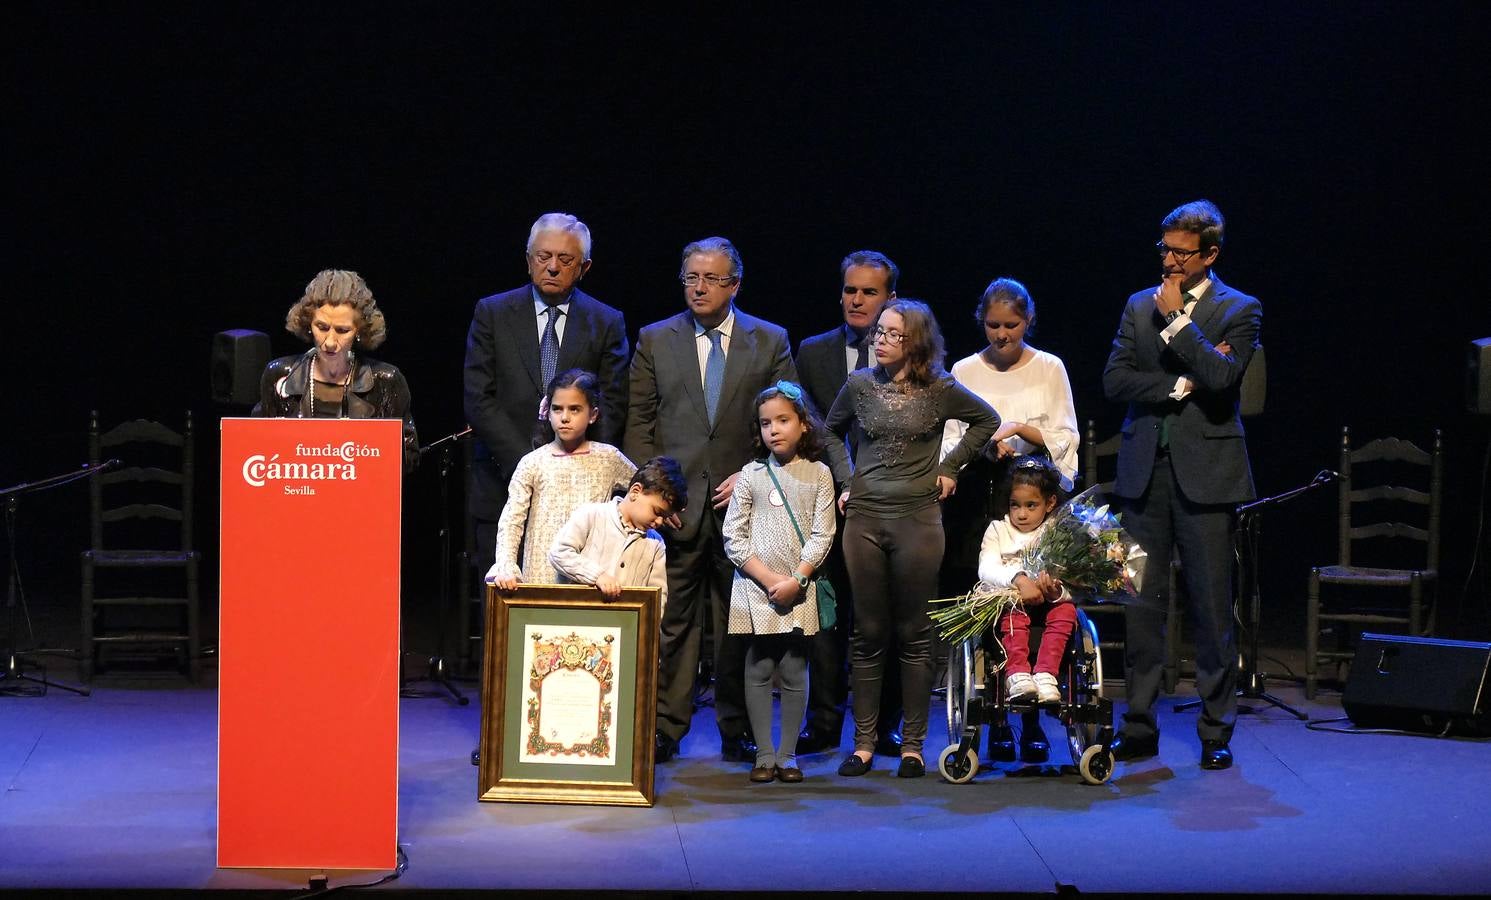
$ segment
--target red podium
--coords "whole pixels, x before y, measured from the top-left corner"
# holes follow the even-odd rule
[[[221,426],[221,542],[219,676],[218,866],[392,870],[396,865],[397,837],[402,424],[398,420],[224,419]]]

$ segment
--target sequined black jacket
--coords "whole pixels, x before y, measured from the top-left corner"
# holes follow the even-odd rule
[[[414,468],[418,458],[418,438],[410,411],[410,392],[405,378],[395,366],[360,355],[343,404],[345,417],[357,419],[376,418],[398,418],[403,420],[403,453],[406,472]],[[309,416],[310,412],[308,393],[311,361],[315,350],[301,354],[282,357],[269,362],[261,378],[261,399],[252,412],[255,416],[296,418]]]

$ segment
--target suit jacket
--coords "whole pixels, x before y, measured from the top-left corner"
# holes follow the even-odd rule
[[[1153,304],[1153,287],[1130,296],[1102,378],[1107,399],[1129,403],[1122,434],[1114,492],[1122,498],[1140,498],[1146,490],[1152,473],[1161,421],[1167,417],[1172,466],[1182,491],[1189,500],[1200,503],[1240,503],[1256,498],[1239,413],[1239,393],[1244,373],[1260,341],[1261,305],[1257,299],[1228,287],[1212,272],[1210,285],[1190,313],[1191,322],[1166,345],[1160,333],[1164,325]],[[1190,376],[1196,387],[1183,401],[1168,398],[1181,375]],[[1225,341],[1232,347],[1232,354],[1221,354],[1215,346]]]
[[[525,286],[478,300],[467,337],[464,373],[464,411],[476,434],[471,511],[476,517],[495,521],[499,517],[507,483],[521,457],[533,449],[533,437],[545,386],[541,382],[537,323],[531,286]],[[590,437],[619,446],[626,406],[628,343],[623,314],[576,288],[571,295],[555,373],[578,367],[597,374],[601,394],[601,418]]]
[[[796,361],[802,384],[816,414],[824,420],[846,382],[848,375],[845,346],[848,339],[848,325],[842,325],[826,332],[805,339],[800,345]],[[838,453],[841,445],[832,447],[825,445],[828,463],[833,471],[836,485],[840,491],[846,489],[851,474],[848,453]]]
[[[631,366],[627,425],[624,442],[625,453],[638,464],[662,454],[677,459],[688,481],[688,504],[681,516],[680,538],[690,539],[697,530],[716,487],[754,457],[756,414],[753,403],[757,393],[777,381],[798,379],[784,328],[744,313],[737,306],[726,361],[722,389],[714,424],[707,417],[692,314],[686,311],[641,329]]]

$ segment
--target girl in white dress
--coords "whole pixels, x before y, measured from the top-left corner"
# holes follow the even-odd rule
[[[556,584],[560,580],[548,556],[556,535],[576,509],[582,505],[608,500],[616,489],[625,489],[636,467],[617,447],[588,439],[588,429],[599,419],[599,385],[594,373],[572,368],[555,376],[548,389],[548,421],[555,435],[552,441],[525,455],[515,468],[497,530],[495,560],[484,580],[503,590],[513,590],[519,583]]]
[[[727,629],[730,634],[752,634],[746,659],[745,696],[748,715],[759,746],[750,781],[799,783],[804,779],[796,759],[796,745],[806,706],[808,638],[819,630],[817,586],[811,579],[827,557],[835,533],[834,484],[829,468],[820,460],[824,430],[804,405],[802,387],[790,382],[779,382],[756,396],[758,459],[746,465],[737,479],[723,526],[725,551],[737,568],[732,587]],[[781,736],[774,752],[771,743],[773,677],[781,679]]]

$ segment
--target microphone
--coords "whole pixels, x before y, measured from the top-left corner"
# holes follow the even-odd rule
[[[1333,470],[1325,469],[1318,472],[1314,479],[1314,483],[1326,483],[1338,480],[1341,478],[1340,474]]]
[[[120,468],[123,464],[119,458],[111,458],[96,465],[83,467],[92,472],[105,472]]]

